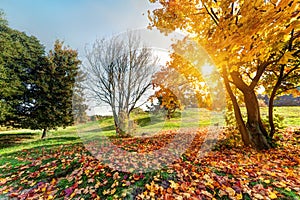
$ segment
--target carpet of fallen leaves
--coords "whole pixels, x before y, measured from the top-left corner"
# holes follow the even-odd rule
[[[26,150],[12,154],[4,155],[2,159],[8,160],[0,168],[0,199],[14,198],[19,199],[300,199],[300,162],[299,153],[300,147],[299,143],[300,133],[291,129],[286,129],[276,136],[277,148],[261,152],[240,146],[239,136],[233,131],[226,131],[220,136],[219,141],[213,150],[200,157],[197,155],[205,136],[205,131],[199,131],[186,152],[169,165],[159,170],[142,173],[137,171],[127,172],[115,170],[99,161],[87,150],[83,144],[77,144],[57,146],[48,146]],[[174,136],[175,132],[166,132],[157,136],[131,139],[112,139],[115,145],[131,152],[150,152],[158,149],[170,142]]]

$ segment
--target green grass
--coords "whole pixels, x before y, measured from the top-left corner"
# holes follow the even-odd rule
[[[115,136],[113,117],[103,119],[98,122],[90,122],[76,126],[67,127],[66,129],[60,128],[48,132],[46,139],[40,141],[41,131],[22,129],[24,130],[13,130],[0,132],[0,155],[11,153],[25,149],[29,149],[37,147],[67,144],[81,143],[83,138],[92,138],[95,136]],[[203,109],[198,110],[196,109],[192,109],[182,112],[176,112],[170,120],[165,119],[163,114],[140,113],[131,115],[131,119],[134,123],[133,128],[133,136],[139,136],[146,134],[151,135],[163,130],[177,130],[181,128],[200,127],[217,124],[221,126],[224,125],[223,114],[221,113],[211,113],[210,111]],[[274,114],[278,114],[284,118],[282,123],[284,127],[291,126],[300,126],[300,107],[274,107]],[[262,118],[266,118],[268,110],[267,107],[261,107]],[[245,108],[242,108],[242,112],[245,114]]]
[[[66,129],[60,128],[48,132],[46,139],[40,141],[41,131],[27,130],[26,129],[5,131],[0,132],[0,155],[15,152],[24,149],[29,149],[42,146],[48,146],[57,145],[78,143],[82,142],[81,137],[106,136],[115,136],[113,117],[100,120],[100,122],[90,122],[76,126],[68,127]],[[224,125],[224,122],[222,113],[211,113],[210,111],[203,109],[198,110],[194,109],[182,112],[176,112],[171,120],[166,120],[163,114],[140,113],[131,115],[131,119],[134,123],[133,128],[133,135],[138,136],[142,134],[154,134],[163,130],[177,130],[181,128],[200,127],[217,124],[221,126]],[[284,117],[282,124],[285,126],[300,126],[300,107],[274,107],[274,113]],[[267,107],[261,107],[262,118],[267,118]],[[245,108],[242,108],[243,113],[245,114]]]
[[[300,106],[289,106],[287,107],[274,107],[274,115],[278,115],[282,117],[283,117],[282,125],[285,127],[291,126],[296,127],[296,126],[300,126]],[[262,107],[260,108],[262,119],[267,119],[268,115],[268,107]],[[241,107],[243,108],[241,109],[244,115],[245,117],[246,115],[246,111],[245,107]]]
[[[284,120],[283,119],[283,124],[286,126],[300,126],[300,107],[275,107],[274,110],[274,114],[277,114],[283,116]],[[262,109],[264,113],[267,113],[267,108],[264,108]]]
[[[16,130],[10,131],[0,132],[0,147],[2,147],[0,150],[0,155],[11,153],[22,150],[26,149],[30,149],[43,146],[49,146],[65,144],[69,144],[76,143],[80,142],[80,138],[78,136],[76,131],[76,127],[67,127],[66,129],[60,128],[56,130],[52,130],[48,132],[45,139],[40,139],[42,133],[41,131],[25,130]]]
[[[163,114],[142,113],[136,114],[131,115],[130,119],[133,123],[133,136],[140,136],[146,134],[154,134],[160,131],[167,130],[177,130],[181,128],[191,128],[209,126],[218,124],[220,127],[225,125],[223,113],[217,113],[211,112],[205,109],[191,109],[181,112],[176,112],[173,117],[169,120],[165,119]],[[282,122],[283,127],[292,126],[300,126],[300,107],[274,107],[274,114],[282,116],[284,120]],[[100,125],[96,124],[92,132],[97,135],[113,136],[115,133],[113,119],[112,117],[100,120]],[[262,118],[265,119],[267,118],[268,110],[266,107],[262,107],[261,110]],[[81,135],[86,137],[85,132],[88,132],[80,127],[78,132],[85,133]],[[241,108],[245,117],[245,108]]]

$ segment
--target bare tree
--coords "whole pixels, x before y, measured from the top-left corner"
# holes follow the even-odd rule
[[[114,119],[116,131],[119,136],[124,136],[126,133],[125,127],[128,125],[130,112],[134,109],[141,98],[146,91],[151,88],[151,80],[155,70],[155,66],[157,62],[157,58],[153,56],[153,52],[142,43],[139,35],[134,32],[126,32],[128,33],[116,36],[109,39],[96,40],[91,49],[86,52],[88,62],[86,66],[88,85],[92,95],[97,102],[101,102],[107,104],[111,107]]]

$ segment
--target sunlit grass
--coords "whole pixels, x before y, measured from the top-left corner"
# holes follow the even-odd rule
[[[278,115],[283,117],[283,119],[282,123],[285,127],[292,126],[300,126],[300,106],[286,106],[284,107],[274,107],[274,115]],[[267,118],[268,116],[268,107],[260,107],[262,118]],[[243,110],[244,112],[246,111],[244,110]]]

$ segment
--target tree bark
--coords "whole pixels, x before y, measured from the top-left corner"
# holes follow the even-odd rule
[[[276,91],[275,93],[275,88],[274,88],[271,94],[269,101],[268,114],[270,129],[270,138],[274,138],[273,137],[275,133],[274,117],[273,115],[274,101],[276,94],[275,96]]]
[[[242,137],[242,140],[245,146],[250,146],[251,144],[250,137],[242,117],[241,111],[236,98],[232,91],[232,90],[229,83],[227,70],[224,67],[223,69],[223,76],[226,90],[228,93],[231,100],[233,104],[234,112],[237,124]]]
[[[43,131],[41,138],[42,139],[44,139],[46,137],[47,129],[48,128],[44,128]]]
[[[261,150],[269,149],[270,147],[269,143],[268,143],[266,135],[266,131],[262,124],[260,116],[259,106],[258,101],[256,95],[254,91],[249,89],[248,91],[243,91],[245,104],[246,105],[247,113],[247,120],[246,127],[250,134],[250,139],[252,144],[256,149]]]
[[[129,114],[127,114],[122,111],[121,111],[117,114],[119,115],[114,116],[114,121],[116,132],[119,137],[127,137],[129,136],[128,131],[129,131],[127,126],[128,126],[129,122]],[[128,120],[125,118],[128,117]]]
[[[248,86],[243,80],[239,72],[235,71],[234,71],[230,73],[233,82],[238,89],[243,93],[244,97],[244,102],[246,107],[247,113],[247,120],[246,127],[248,135],[251,145],[255,148],[259,150],[269,149],[270,147],[269,142],[268,144],[267,137],[268,137],[267,132],[263,126],[260,115],[259,105],[258,102],[257,97],[254,90],[255,86],[254,81]],[[256,77],[255,83],[259,80],[256,75],[255,79]],[[242,132],[241,131],[242,136],[247,133]],[[240,117],[239,119],[236,120],[240,120]]]
[[[270,129],[270,133],[269,137],[272,139],[275,133],[274,115],[273,111],[274,105],[274,100],[276,96],[276,94],[281,84],[283,77],[284,69],[284,65],[281,66],[281,67],[279,76],[275,85],[271,93],[269,101],[268,114]]]

